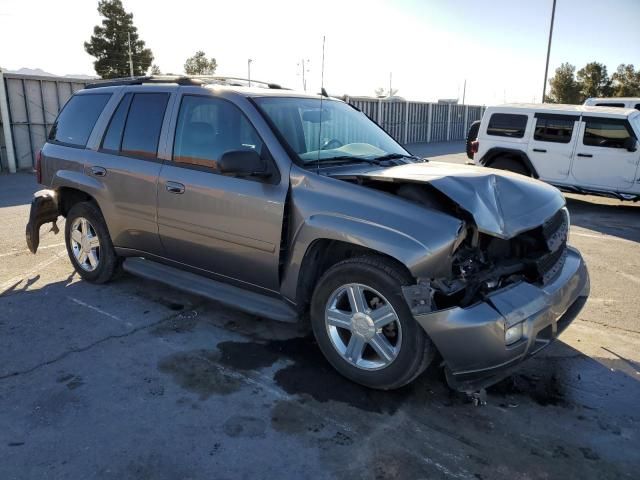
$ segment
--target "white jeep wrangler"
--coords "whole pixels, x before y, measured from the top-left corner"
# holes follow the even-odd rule
[[[511,171],[543,180],[565,191],[610,196],[624,200],[640,200],[640,152],[637,147],[640,136],[640,111],[625,108],[546,104],[511,104],[499,106],[488,107],[479,125],[477,138],[470,143],[471,154],[476,164],[488,167]]]

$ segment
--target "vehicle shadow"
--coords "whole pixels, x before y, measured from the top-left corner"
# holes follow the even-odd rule
[[[592,201],[593,197],[566,196],[567,206],[570,212],[572,225],[595,231],[604,234],[614,236],[628,240],[640,242],[640,204],[624,203],[614,200],[598,198],[599,202]]]

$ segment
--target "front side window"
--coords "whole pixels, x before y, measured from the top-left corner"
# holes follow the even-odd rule
[[[48,140],[68,145],[80,147],[85,147],[92,130],[104,107],[112,94],[86,94],[84,95],[76,95],[71,98],[60,113],[48,136]]]
[[[547,118],[541,117],[536,119],[536,125],[534,133],[534,140],[546,142],[563,143],[569,143],[573,134],[574,121],[556,118]]]
[[[151,159],[156,158],[161,129],[169,96],[167,93],[141,93],[133,95],[129,109],[123,134],[120,151],[122,154]]]
[[[583,144],[589,146],[616,148],[625,148],[625,141],[631,136],[626,126],[624,121],[601,121],[597,119],[587,119],[585,122],[585,131],[583,139]]]
[[[342,102],[328,99],[286,97],[255,97],[255,102],[302,164],[331,163],[339,161],[376,161],[375,159],[388,156],[412,157],[407,151],[363,113]]]
[[[181,103],[176,128],[173,155],[173,162],[210,168],[214,171],[218,169],[218,162],[225,152],[243,150],[253,150],[260,154],[263,144],[254,128],[241,111],[234,105],[228,101],[202,96],[184,96]]]
[[[527,115],[511,114],[495,113],[491,115],[487,129],[487,135],[499,136],[515,138],[520,138],[524,137],[528,116]]]

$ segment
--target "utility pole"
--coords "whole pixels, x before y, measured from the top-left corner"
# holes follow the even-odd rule
[[[464,81],[463,92],[462,105],[465,105],[466,88],[466,78]]]
[[[392,95],[392,72],[390,72],[389,77],[389,95],[387,96],[391,97]]]
[[[131,46],[130,34],[128,31],[128,53],[130,72],[130,76],[133,77],[134,75]]]
[[[546,91],[548,72],[550,53],[554,23],[556,4],[556,0],[553,0],[552,12],[549,33],[547,53],[544,80],[542,96],[542,103],[545,103],[546,97]]]
[[[247,61],[248,67],[248,86],[251,87],[251,64],[253,60],[249,58]]]
[[[306,77],[307,68],[306,63],[310,62],[309,61],[308,59],[306,60],[303,58],[301,61],[302,75],[302,79],[303,89],[306,93],[307,88]]]

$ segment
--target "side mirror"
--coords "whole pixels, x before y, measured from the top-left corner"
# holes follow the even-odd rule
[[[630,152],[634,152],[637,150],[638,146],[638,140],[633,137],[629,137],[625,139],[623,146]]]
[[[249,176],[262,177],[268,177],[272,174],[268,170],[265,162],[255,150],[235,150],[225,152],[222,156],[218,163],[219,170],[223,174],[229,174],[241,177]]]

